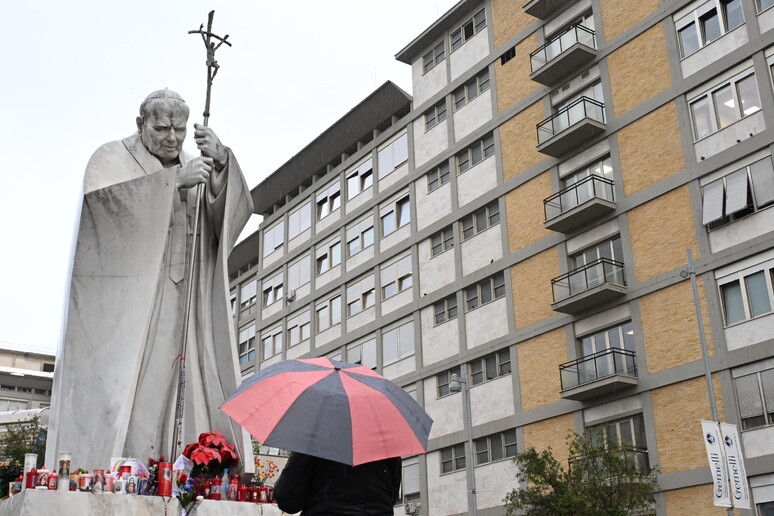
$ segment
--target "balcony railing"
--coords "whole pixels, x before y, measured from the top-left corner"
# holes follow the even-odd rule
[[[596,100],[582,96],[565,107],[550,117],[544,120],[537,125],[538,143],[540,145],[546,142],[560,133],[586,119],[590,119],[602,124],[605,124],[604,104]]]
[[[624,277],[624,264],[608,258],[601,258],[569,272],[552,280],[553,299],[555,303],[589,290],[600,285],[607,284],[617,285],[622,287],[626,285]]]
[[[614,202],[614,198],[613,181],[598,175],[593,174],[575,183],[544,200],[544,206],[545,220],[548,221],[569,211],[593,199],[603,199],[610,202]]]
[[[561,55],[575,44],[580,43],[596,50],[595,32],[581,24],[577,24],[570,27],[554,38],[530,54],[531,70],[533,73]]]
[[[638,472],[642,475],[647,475],[651,469],[649,464],[648,451],[640,448],[635,448],[629,445],[628,449],[623,450],[619,450],[619,454],[633,464]],[[604,467],[603,463],[593,464],[597,461],[585,459],[576,456],[568,458],[568,464],[570,468],[585,467],[591,468],[586,473],[591,477],[597,477],[601,469],[602,471]]]
[[[564,364],[560,365],[560,372],[562,391],[616,375],[622,375],[637,378],[636,355],[633,351],[613,347]]]

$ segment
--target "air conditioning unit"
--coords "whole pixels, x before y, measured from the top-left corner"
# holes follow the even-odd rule
[[[406,516],[407,515],[417,516],[420,512],[421,505],[419,501],[413,501],[406,503],[404,507]]]
[[[288,302],[292,302],[294,301],[296,297],[296,293],[295,290],[289,290],[286,295],[286,301]]]

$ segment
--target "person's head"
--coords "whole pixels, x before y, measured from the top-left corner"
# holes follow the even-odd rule
[[[156,91],[147,96],[140,106],[140,114],[136,119],[137,128],[143,145],[166,166],[177,162],[186,134],[186,125],[189,114],[189,108],[180,95],[170,90],[165,89]]]

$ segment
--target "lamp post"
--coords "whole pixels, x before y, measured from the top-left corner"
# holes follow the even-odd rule
[[[477,500],[474,459],[472,432],[472,421],[470,395],[467,381],[460,379],[456,373],[453,373],[449,385],[449,391],[453,393],[457,393],[463,390],[462,385],[464,384],[463,410],[466,418],[467,434],[466,459],[466,464],[470,469],[470,475],[468,475],[469,493],[468,497],[469,499],[470,515],[477,516]]]

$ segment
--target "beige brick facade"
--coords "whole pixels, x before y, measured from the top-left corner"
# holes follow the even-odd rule
[[[706,381],[702,376],[693,379],[653,390],[651,394],[652,405],[660,460],[658,465],[663,475],[707,466],[707,456],[701,436],[701,419],[711,420],[711,412]],[[723,402],[720,398],[720,387],[717,375],[713,375],[713,380],[719,417],[724,418]]]
[[[503,173],[506,180],[517,175],[526,169],[540,162],[546,157],[536,150],[537,142],[536,125],[545,119],[542,102],[537,102],[509,120],[500,127],[500,136],[502,152]]]
[[[618,145],[621,162],[624,191],[626,196],[631,195],[683,170],[685,165],[681,142],[676,106],[674,102],[670,102],[627,126],[617,133]]]
[[[551,195],[551,185],[549,173],[545,172],[506,194],[506,213],[508,228],[509,250],[513,252],[531,244],[551,234],[543,225],[544,219],[543,200]]]
[[[634,259],[634,270],[637,281],[643,281],[663,273],[685,265],[687,261],[686,249],[692,249],[694,258],[699,257],[695,228],[688,186],[683,186],[637,207],[628,213],[632,252]]]
[[[664,496],[666,512],[669,516],[693,515],[700,516],[726,516],[727,510],[721,507],[715,507],[713,504],[712,484],[705,485],[695,486],[688,488],[679,489],[665,492]]]
[[[689,281],[684,281],[643,297],[638,300],[640,310],[648,371],[653,373],[702,359],[702,355],[691,286]],[[714,354],[713,340],[709,325],[709,320],[704,292],[700,284],[699,292],[702,308],[709,355]]]
[[[670,87],[672,83],[663,25],[656,25],[614,52],[607,59],[614,111],[616,117],[628,111]]]
[[[524,12],[520,5],[515,6],[511,0],[492,0],[491,4],[492,14],[492,27],[494,38],[494,45],[497,47],[503,44],[530,24],[536,21],[536,19]]]
[[[567,444],[567,437],[573,435],[575,431],[574,419],[572,414],[566,414],[561,416],[530,424],[523,427],[524,439],[524,448],[533,447],[538,451],[542,451],[551,448],[554,456],[566,469],[569,455]]]
[[[516,327],[521,328],[529,326],[556,315],[550,306],[553,301],[550,286],[551,279],[559,275],[558,254],[557,248],[553,247],[511,267],[511,271]]]
[[[611,0],[600,0],[600,6],[602,15],[604,35],[606,41],[610,41],[624,32],[632,26],[654,12],[659,8],[659,0],[641,0],[633,1]]]
[[[533,34],[516,46],[515,56],[504,65],[500,65],[500,60],[495,61],[495,77],[496,81],[498,110],[503,111],[521,99],[533,92],[539,87],[538,83],[531,81],[529,77],[531,72],[530,61],[530,52],[537,48],[537,37]]]
[[[563,328],[559,328],[520,343],[516,345],[518,363],[522,410],[526,411],[560,401],[560,393],[561,387],[559,371],[559,365],[568,361],[567,356],[565,332]]]

